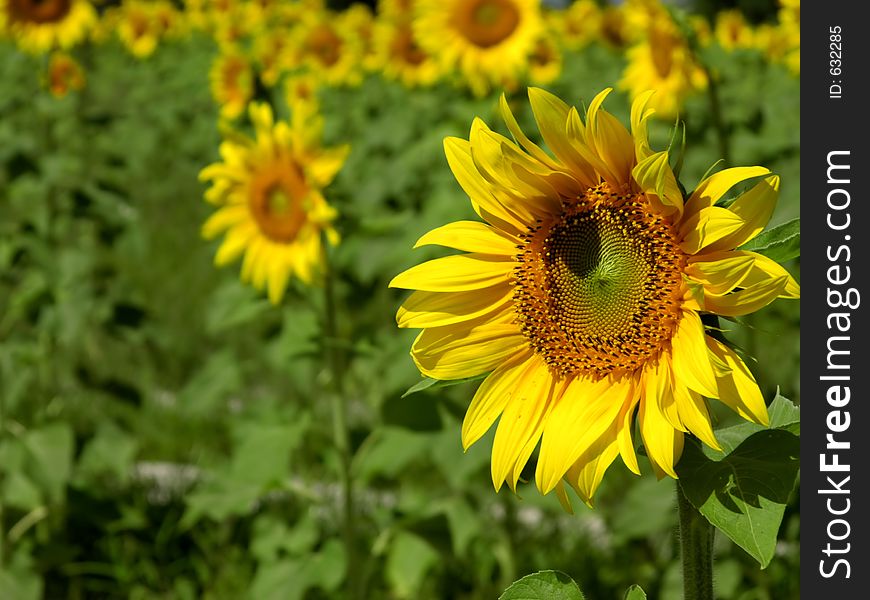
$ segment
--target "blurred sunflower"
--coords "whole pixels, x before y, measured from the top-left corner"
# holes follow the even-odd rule
[[[71,91],[77,91],[82,89],[85,84],[85,77],[84,72],[78,62],[67,53],[56,51],[51,54],[48,65],[46,76],[46,85],[52,95],[58,98],[64,97]]]
[[[405,20],[413,17],[415,0],[378,0],[377,5],[377,13],[379,18],[394,20]]]
[[[538,85],[542,85],[550,83],[556,80],[561,73],[562,67],[562,53],[559,47],[551,36],[542,36],[537,41],[532,52],[529,57],[529,77],[532,82]]]
[[[125,47],[136,57],[141,59],[146,58],[152,54],[157,46],[162,27],[155,17],[154,5],[136,0],[132,0],[121,5],[117,23],[117,29],[118,35]]]
[[[254,92],[254,75],[250,62],[242,53],[236,50],[226,49],[214,59],[209,72],[210,87],[213,97],[220,107],[220,114],[223,119],[234,119],[241,115]]]
[[[627,45],[630,37],[630,30],[624,12],[619,7],[611,6],[607,6],[601,11],[599,22],[599,39],[607,45],[619,51]]]
[[[281,28],[273,28],[267,30],[255,37],[252,52],[254,60],[258,67],[259,76],[264,85],[268,87],[274,86],[285,72],[293,66],[290,59],[290,46],[286,31]]]
[[[549,28],[556,32],[562,44],[570,50],[579,50],[598,38],[601,25],[601,10],[593,0],[578,0],[562,11],[549,11],[545,15]]]
[[[220,149],[222,160],[203,169],[199,178],[213,182],[205,196],[206,200],[221,207],[203,224],[202,233],[208,239],[227,233],[215,256],[216,266],[226,265],[244,253],[241,278],[259,290],[266,289],[271,302],[277,304],[281,300],[290,277],[294,275],[305,283],[313,283],[322,260],[322,233],[332,245],[338,243],[338,235],[331,224],[337,215],[322,195],[322,189],[330,183],[343,164],[348,151],[346,146],[330,149],[319,148],[322,122],[319,118],[294,119],[292,127],[285,122],[275,122],[271,108],[267,104],[252,103],[248,109],[255,131],[254,139],[238,133],[222,143]]]
[[[446,69],[458,69],[475,95],[485,95],[493,85],[500,86],[506,81],[517,81],[528,67],[528,59],[542,28],[539,0],[420,0],[413,30],[422,48],[440,60]]]
[[[361,79],[359,60],[362,55],[360,42],[349,27],[347,22],[343,20],[334,12],[323,10],[305,14],[297,29],[293,45],[295,53],[294,62],[306,66],[313,74],[329,85],[351,85],[359,83]]]
[[[762,167],[729,168],[704,179],[686,199],[669,165],[668,151],[654,152],[648,143],[649,91],[633,101],[630,132],[601,106],[610,89],[595,96],[581,121],[580,112],[542,89],[528,90],[533,113],[543,138],[555,158],[528,140],[502,97],[501,110],[509,130],[522,147],[494,132],[476,118],[469,139],[446,138],[445,150],[451,169],[483,221],[458,221],[425,233],[416,246],[434,244],[469,252],[425,262],[395,276],[390,286],[414,290],[396,314],[399,327],[424,328],[412,346],[411,355],[423,375],[444,381],[488,374],[473,398],[462,425],[462,444],[468,449],[499,419],[492,450],[491,473],[496,491],[506,482],[514,489],[524,467],[540,441],[535,480],[542,494],[554,490],[569,511],[566,481],[588,504],[608,467],[619,454],[632,472],[640,473],[631,432],[635,412],[645,450],[657,475],[674,477],[686,432],[717,448],[705,398],[717,398],[747,420],[768,423],[766,404],[750,371],[736,352],[707,332],[700,314],[735,316],[751,313],[778,298],[798,298],[799,286],[783,267],[762,255],[735,249],[758,234],[769,219],[777,197],[780,179]],[[715,204],[735,185],[760,177],[758,183],[726,208]]]
[[[754,44],[754,32],[752,28],[746,21],[742,13],[738,10],[725,10],[718,13],[715,20],[714,34],[716,39],[721,47],[726,50],[732,50],[752,47]]]
[[[650,25],[645,40],[627,50],[628,63],[619,86],[629,91],[633,100],[650,88],[657,92],[651,100],[651,107],[655,109],[660,117],[669,119],[675,117],[687,96],[706,87],[707,83],[706,75],[695,59],[686,39],[682,36],[674,23],[669,19],[661,19]]]
[[[431,85],[439,78],[443,71],[439,63],[419,46],[410,21],[402,20],[386,20],[378,23],[375,32],[375,54],[377,58],[377,63],[385,76],[391,79],[398,80],[406,86],[411,87]]]
[[[0,0],[0,32],[6,31],[24,51],[40,54],[58,48],[67,49],[85,39],[90,29],[97,21],[96,12],[88,0]]]

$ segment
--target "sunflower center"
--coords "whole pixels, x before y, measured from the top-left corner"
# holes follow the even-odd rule
[[[329,67],[337,63],[340,57],[340,50],[342,43],[341,38],[328,26],[324,25],[320,25],[311,32],[307,41],[307,48],[314,57],[323,65]]]
[[[477,46],[487,48],[497,45],[509,37],[517,28],[520,22],[520,14],[519,10],[512,0],[473,0],[466,2],[462,2],[459,10],[454,16],[453,22],[462,35]]]
[[[393,39],[392,48],[393,55],[397,57],[407,64],[416,66],[421,64],[426,60],[426,55],[419,47],[414,39],[411,29],[407,26],[403,26],[396,34]]]
[[[294,241],[307,219],[306,202],[308,191],[301,171],[297,165],[278,165],[259,174],[252,179],[249,196],[249,206],[252,215],[262,233],[274,242],[287,243]]]
[[[682,289],[682,271],[686,261],[670,222],[653,212],[644,196],[618,195],[603,185],[592,189],[554,220],[537,226],[525,235],[526,246],[519,257],[520,264],[515,271],[514,301],[519,323],[534,350],[540,354],[551,367],[564,376],[581,373],[597,377],[632,372],[657,355],[672,335],[679,316],[679,300]]]
[[[11,21],[18,21],[35,23],[40,24],[58,22],[65,18],[70,11],[72,6],[72,0],[8,0],[7,9]]]

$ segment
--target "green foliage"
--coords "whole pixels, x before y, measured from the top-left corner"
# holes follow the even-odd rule
[[[765,429],[750,423],[741,424],[718,431],[717,436],[722,447],[721,452],[705,447],[693,440],[686,447],[677,468],[681,488],[693,505],[715,526],[758,561],[762,568],[767,567],[773,557],[780,525],[790,496],[795,484],[799,466],[799,438],[795,431],[799,432],[799,410],[785,398],[778,396],[771,408],[771,429]]]
[[[577,585],[569,576],[562,572],[549,570],[536,573],[524,577],[514,583],[500,596],[498,600],[584,600],[584,596]]]
[[[783,262],[800,257],[800,218],[779,225],[761,233],[757,237],[743,245],[740,249],[754,251],[765,255],[778,262]]]

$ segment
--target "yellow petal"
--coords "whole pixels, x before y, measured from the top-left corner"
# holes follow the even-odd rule
[[[654,94],[654,90],[649,90],[636,97],[632,103],[631,112],[631,127],[634,140],[636,157],[638,162],[642,161],[652,154],[652,151],[649,143],[648,134],[647,121],[656,111],[652,108],[647,108],[650,98]]]
[[[474,252],[488,254],[497,254],[513,256],[519,253],[517,247],[519,240],[483,223],[472,221],[458,221],[434,229],[423,235],[415,244],[414,248],[432,244],[439,245],[469,252]]]
[[[532,354],[528,352],[519,354],[510,360],[502,363],[485,379],[476,392],[466,413],[462,425],[461,436],[463,448],[466,450],[483,436],[496,420],[513,397],[517,395],[518,386],[522,377],[530,367],[528,363]]]
[[[769,279],[774,278],[787,277],[785,288],[779,297],[786,298],[796,299],[800,297],[800,286],[782,265],[766,256],[753,252],[744,251],[743,253],[754,258],[753,266],[743,283],[745,288]]]
[[[638,415],[638,423],[646,452],[656,474],[660,478],[665,474],[677,479],[674,467],[678,461],[682,451],[684,433],[674,429],[659,409],[656,398],[644,396],[640,401]]]
[[[602,434],[613,426],[624,404],[628,402],[633,387],[629,378],[613,382],[605,378],[595,381],[578,375],[570,383],[565,391],[555,404],[545,425],[535,479],[542,493],[549,493],[562,478],[568,469]]]
[[[644,369],[644,395],[648,400],[655,399],[658,404],[659,411],[673,428],[682,431],[687,431],[681,420],[677,404],[672,391],[673,381],[671,370],[669,365],[671,358],[670,352],[663,352],[660,358],[656,363],[650,364]]]
[[[691,258],[685,270],[686,275],[703,285],[705,292],[715,294],[725,294],[741,284],[753,268],[755,261],[753,257],[744,252],[731,251],[697,255]]]
[[[750,240],[763,230],[772,215],[778,196],[780,184],[780,178],[774,175],[765,178],[750,190],[739,197],[727,208],[745,222],[738,230],[706,247],[708,251],[725,250],[736,248]]]
[[[513,308],[512,289],[507,283],[501,286],[463,292],[439,292],[415,291],[404,301],[397,313],[397,323],[400,328],[428,328],[449,325],[473,319],[486,314],[499,313]]]
[[[267,282],[268,298],[273,305],[278,305],[283,297],[289,279],[291,268],[285,261],[275,259],[268,268]]]
[[[599,107],[613,88],[607,88],[595,96],[590,105],[586,114],[587,139],[601,158],[608,166],[614,179],[609,182],[618,185],[629,183],[632,168],[635,163],[634,143],[632,137],[623,125],[612,115]]]
[[[390,282],[389,287],[439,292],[447,292],[477,290],[506,283],[516,263],[506,260],[495,260],[493,255],[465,254],[434,259],[415,266],[398,275]]]
[[[765,426],[769,426],[769,418],[767,408],[760,390],[753,376],[744,362],[735,352],[717,340],[707,337],[707,344],[713,354],[717,357],[718,361],[727,365],[727,370],[717,369],[717,377],[720,394],[720,401],[730,407],[743,418]]]
[[[555,382],[546,364],[536,353],[527,363],[528,367],[518,381],[515,393],[505,407],[500,417],[493,445],[491,463],[491,473],[494,486],[497,491],[512,472],[516,472],[516,467],[520,458],[530,441],[536,442],[540,435],[542,422],[550,407],[555,386]]]
[[[691,195],[686,204],[686,214],[692,215],[707,207],[711,207],[730,189],[742,181],[768,174],[769,170],[759,166],[737,167],[725,169],[710,176],[700,183]]]
[[[624,404],[618,419],[619,426],[617,433],[617,441],[619,452],[624,462],[629,469],[636,474],[640,476],[640,471],[632,438],[633,422],[633,416],[639,400],[639,395],[636,389],[632,394],[632,400]]]
[[[742,316],[756,311],[764,307],[783,294],[789,282],[789,277],[783,276],[775,278],[766,279],[739,291],[724,295],[704,294],[704,310],[724,316]]]
[[[247,206],[241,205],[231,205],[219,209],[206,220],[201,229],[202,236],[207,239],[212,239],[228,228],[243,222],[251,218]]]
[[[672,359],[673,377],[682,382],[688,387],[708,397],[714,398],[718,397],[715,374],[711,365],[705,340],[706,336],[699,316],[694,311],[683,311],[683,315],[678,324],[672,340]]]
[[[600,484],[606,471],[618,454],[616,438],[616,425],[597,439],[570,469],[566,475],[566,479],[574,488],[585,504],[592,507],[592,499],[597,488]]]
[[[509,233],[525,232],[526,228],[521,220],[507,210],[492,194],[489,184],[479,172],[472,159],[470,145],[468,141],[459,138],[449,137],[444,139],[444,148],[448,163],[457,181],[469,197],[476,212],[489,223]]]
[[[231,229],[218,249],[214,261],[216,266],[223,266],[235,260],[249,245],[256,235],[258,231],[255,225],[251,222],[242,224]]]
[[[412,345],[411,354],[418,368],[423,375],[440,380],[453,380],[474,376],[494,370],[505,360],[517,353],[527,349],[528,343],[516,324],[512,322],[514,317],[512,313],[492,321],[486,317],[466,322],[423,330]]]
[[[710,447],[717,450],[721,450],[713,432],[706,402],[701,395],[684,386],[678,380],[673,382],[673,393],[680,415],[680,420],[689,431]]]
[[[585,166],[566,135],[566,124],[570,107],[554,95],[540,88],[530,87],[528,93],[531,107],[536,121],[544,141],[560,162],[575,170],[584,171]]]
[[[681,249],[688,254],[695,254],[715,242],[740,230],[746,222],[737,215],[723,207],[710,206],[702,209],[684,220],[680,228]]]
[[[510,108],[504,93],[500,96],[499,105],[500,112],[510,132],[518,143],[530,154],[539,161],[549,166],[554,170],[559,168],[559,165],[545,152],[538,146],[532,142],[522,131]]]
[[[683,208],[683,198],[675,177],[668,163],[668,151],[662,151],[650,155],[636,165],[632,171],[632,176],[643,193],[656,195],[659,199],[670,211],[680,213]]]

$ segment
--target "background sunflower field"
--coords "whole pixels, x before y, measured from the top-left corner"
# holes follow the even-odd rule
[[[657,117],[650,124],[654,146],[684,148],[680,180],[689,190],[722,158],[727,165],[763,165],[782,177],[781,195],[770,225],[799,226],[800,5],[798,0],[569,2],[522,0],[331,2],[322,0],[0,0],[0,599],[70,598],[491,599],[521,576],[547,568],[566,572],[595,600],[618,598],[635,582],[653,599],[682,598],[674,485],[614,465],[596,496],[593,510],[576,501],[574,516],[529,486],[494,494],[488,471],[491,435],[463,453],[458,431],[476,382],[445,386],[422,380],[408,353],[415,332],[396,328],[395,312],[407,293],[386,286],[397,273],[444,251],[412,248],[422,234],[446,222],[474,217],[466,196],[449,170],[442,145],[445,136],[466,136],[475,116],[498,128],[498,98],[504,93],[526,132],[535,131],[524,90],[536,84],[579,106],[605,87],[615,87],[607,107],[625,124],[638,86],[661,90]],[[290,278],[280,299],[239,278],[239,260],[216,269],[214,257],[223,240],[203,238],[202,225],[215,213],[198,174],[221,159],[221,143],[252,135],[250,102],[270,104],[277,120],[312,122],[319,147],[350,149],[323,195],[334,211],[327,277]],[[769,404],[779,393],[799,405],[799,304],[780,302],[722,326],[755,362],[750,365]],[[721,535],[716,540],[716,595],[723,600],[798,599],[800,509],[796,492],[786,508],[772,563],[761,571],[752,557]],[[489,38],[470,11],[483,3],[500,29]],[[334,395],[342,395],[346,449],[335,441]],[[353,488],[353,534],[348,541],[343,487]],[[713,425],[728,425],[733,416],[722,410]],[[784,265],[799,278],[797,258]]]

